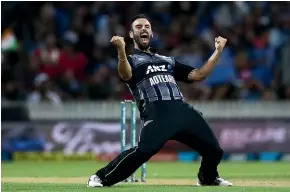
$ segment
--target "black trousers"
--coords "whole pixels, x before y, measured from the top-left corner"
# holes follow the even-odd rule
[[[202,157],[201,165],[199,170],[198,177],[203,184],[212,184],[218,175],[217,167],[222,157],[223,152],[209,125],[204,119],[201,114],[188,104],[182,101],[158,101],[145,106],[144,112],[141,112],[141,118],[144,122],[144,126],[141,131],[139,140],[137,147],[126,150],[119,155],[106,166],[96,172],[96,173],[101,179],[104,186],[110,186],[126,179],[134,172],[145,162],[146,162],[161,149],[168,140],[175,140],[184,144],[197,151]]]

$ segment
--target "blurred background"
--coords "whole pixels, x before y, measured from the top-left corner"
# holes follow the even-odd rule
[[[204,83],[190,86],[182,86],[182,90],[186,98],[192,100],[279,100],[290,99],[290,67],[289,63],[290,43],[290,6],[289,2],[51,2],[2,2],[2,13],[2,49],[2,100],[15,101],[38,102],[43,98],[37,94],[43,86],[48,90],[47,99],[54,103],[58,103],[74,100],[117,100],[131,97],[126,86],[120,83],[116,71],[117,64],[115,48],[110,45],[110,38],[114,35],[125,36],[129,55],[132,49],[132,42],[128,36],[132,17],[137,14],[145,12],[151,19],[154,35],[152,47],[161,54],[172,55],[180,58],[185,64],[198,67],[212,54],[214,47],[214,38],[219,35],[228,38],[228,46],[224,51],[215,70]]]
[[[113,34],[125,37],[127,52],[131,53],[133,44],[128,35],[132,17],[143,12],[150,18],[154,34],[152,45],[153,50],[161,54],[177,57],[187,65],[200,67],[212,53],[214,49],[214,37],[219,36],[227,37],[228,42],[215,69],[203,83],[188,85],[179,83],[186,99],[194,104],[209,120],[223,146],[230,152],[258,152],[263,151],[290,152],[283,148],[290,139],[290,105],[286,100],[290,100],[290,2],[99,2],[1,2],[1,43],[1,64],[2,138],[6,138],[6,143],[2,143],[6,151],[37,150],[44,151],[62,150],[70,153],[78,151],[100,154],[105,148],[106,153],[119,151],[118,135],[119,101],[123,99],[132,99],[129,89],[119,80],[117,72],[117,51],[109,42]],[[111,126],[115,136],[109,136],[101,132]],[[167,150],[185,149],[169,142],[168,146],[175,146]],[[83,136],[82,141],[72,139],[79,133]],[[37,138],[34,143],[27,144],[27,138]],[[109,140],[116,141],[109,147],[103,144]],[[88,136],[93,131],[98,132]],[[14,142],[17,134],[18,141]],[[85,120],[90,120],[90,124]],[[247,128],[247,132],[242,131]]]

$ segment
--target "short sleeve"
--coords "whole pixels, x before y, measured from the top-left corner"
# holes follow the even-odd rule
[[[176,81],[179,81],[187,83],[191,83],[193,82],[188,79],[188,77],[189,73],[195,69],[197,68],[195,68],[184,64],[178,60],[174,58],[175,64],[174,68],[173,75]]]
[[[127,58],[128,61],[131,67],[133,67],[133,60],[131,56],[129,55]]]

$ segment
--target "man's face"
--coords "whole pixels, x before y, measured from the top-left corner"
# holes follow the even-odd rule
[[[145,50],[149,48],[151,40],[153,36],[153,31],[152,33],[151,25],[147,19],[142,18],[135,20],[132,24],[132,32],[133,38],[131,35],[131,37],[138,46],[140,50]]]

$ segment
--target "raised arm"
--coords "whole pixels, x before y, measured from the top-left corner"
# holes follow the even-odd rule
[[[203,81],[211,72],[215,66],[219,58],[222,51],[226,44],[227,40],[227,39],[224,38],[219,36],[218,38],[215,38],[215,48],[216,48],[214,52],[211,56],[201,68],[192,70],[188,75],[188,80],[191,81]]]
[[[119,36],[113,36],[110,42],[114,44],[116,46],[118,53],[118,72],[121,78],[125,81],[127,81],[131,79],[132,75],[132,69],[128,61],[125,50],[125,45],[124,38]]]

